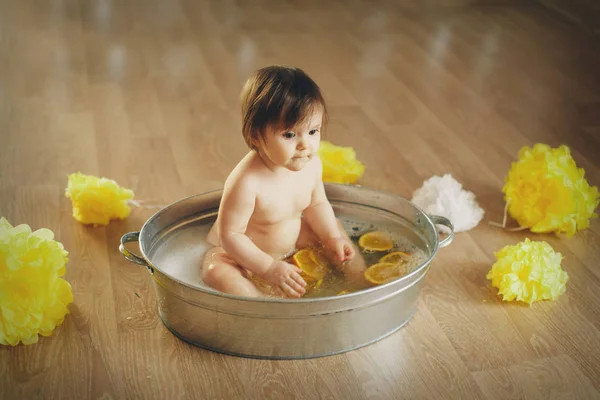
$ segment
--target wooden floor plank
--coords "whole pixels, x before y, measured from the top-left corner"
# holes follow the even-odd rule
[[[526,399],[531,398],[564,399],[597,398],[600,394],[586,377],[582,377],[576,365],[569,356],[560,356],[553,358],[549,358],[531,361],[509,367],[487,371],[473,373],[473,375],[483,389],[488,399]]]
[[[363,1],[243,2],[207,0],[158,0],[121,2],[68,0],[52,2],[0,2],[0,214],[12,223],[51,229],[70,253],[66,276],[76,297],[62,326],[33,346],[0,347],[0,398],[68,399],[174,398],[396,399],[596,398],[600,391],[600,219],[572,237],[505,231],[488,223],[502,220],[504,179],[521,146],[543,143],[568,145],[591,185],[600,186],[600,49],[594,39],[548,13],[534,2],[505,1],[493,5],[477,0],[415,2]],[[331,113],[325,139],[339,145],[352,146],[367,169],[359,184],[408,198],[431,176],[450,173],[474,194],[485,211],[484,221],[471,232],[457,234],[452,244],[437,253],[420,292],[417,313],[402,330],[372,345],[339,355],[300,361],[257,360],[228,356],[195,347],[176,338],[160,321],[152,276],[146,268],[126,261],[117,250],[122,234],[139,230],[156,208],[134,208],[128,218],[97,229],[74,221],[70,201],[64,196],[68,173],[81,172],[110,178],[134,190],[137,197],[163,206],[195,194],[221,188],[229,172],[247,151],[240,132],[239,90],[251,71],[268,64],[291,64],[304,68],[323,89]],[[503,302],[485,277],[495,260],[494,251],[528,238],[547,241],[564,256],[563,267],[570,275],[566,293],[556,300],[528,305]]]

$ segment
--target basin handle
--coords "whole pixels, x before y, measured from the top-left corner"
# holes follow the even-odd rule
[[[445,247],[451,243],[453,239],[455,234],[452,222],[448,219],[442,216],[435,215],[431,215],[430,217],[434,224],[439,224],[444,226],[450,229],[450,232],[448,236],[442,240],[441,240],[439,244],[439,248]]]
[[[146,266],[151,273],[154,273],[153,267],[149,265],[145,259],[139,256],[125,248],[125,244],[129,242],[138,242],[139,238],[140,232],[130,232],[123,235],[120,242],[119,250],[124,257],[131,262],[145,266]]]

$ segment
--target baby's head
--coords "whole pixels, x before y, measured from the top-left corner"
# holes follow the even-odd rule
[[[256,150],[257,144],[264,140],[268,129],[287,130],[310,119],[316,113],[323,113],[323,127],[327,119],[327,111],[325,102],[319,87],[305,72],[298,68],[281,66],[270,66],[259,70],[246,82],[241,93],[242,111],[242,134],[249,147]]]

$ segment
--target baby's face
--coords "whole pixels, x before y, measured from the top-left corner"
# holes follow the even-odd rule
[[[323,113],[319,111],[314,113],[302,123],[288,130],[281,130],[269,129],[261,146],[262,153],[276,166],[282,166],[293,171],[298,171],[304,168],[316,153],[320,144],[320,135]]]

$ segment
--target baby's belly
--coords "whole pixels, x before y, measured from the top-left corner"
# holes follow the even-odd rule
[[[265,225],[259,224],[248,225],[246,233],[259,248],[273,257],[279,259],[283,256],[288,254],[294,249],[300,232],[301,224],[300,218],[282,221],[276,224]]]

